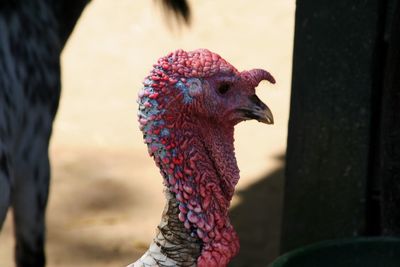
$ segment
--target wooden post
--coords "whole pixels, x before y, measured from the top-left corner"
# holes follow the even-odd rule
[[[389,0],[345,1],[347,0],[326,1],[297,0],[291,107],[289,125],[285,190],[282,230],[281,252],[285,252],[294,248],[322,240],[363,235],[380,234],[380,200],[379,196],[381,185],[379,173],[379,134],[382,88],[386,55],[384,38]],[[392,108],[399,107],[399,94],[395,100],[390,100],[388,111],[393,117],[384,124],[392,125],[392,135],[397,133],[395,143],[399,138],[399,110],[394,114]],[[390,187],[398,177],[398,173],[387,175],[385,187]],[[395,93],[387,81],[387,95]],[[398,160],[393,166],[393,161],[384,161],[399,170]],[[388,203],[383,210],[388,212],[394,208]],[[393,198],[392,191],[387,191],[386,198]],[[399,150],[398,145],[395,152],[398,158]]]

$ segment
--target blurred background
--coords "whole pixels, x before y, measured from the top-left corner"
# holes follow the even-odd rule
[[[290,0],[236,1],[188,1],[192,9],[192,22],[190,27],[178,26],[173,19],[167,19],[158,5],[153,1],[113,0],[94,0],[86,8],[67,44],[62,56],[62,96],[51,143],[52,181],[47,217],[47,257],[49,267],[86,266],[96,267],[115,266],[124,266],[135,260],[146,250],[154,235],[164,204],[161,177],[143,142],[136,118],[136,97],[142,81],[158,58],[176,49],[193,50],[199,48],[207,48],[219,54],[238,69],[264,68],[270,71],[277,80],[276,86],[263,83],[258,87],[258,95],[273,111],[276,123],[272,126],[247,121],[237,126],[235,136],[236,153],[241,176],[231,208],[231,218],[241,240],[241,253],[229,266],[264,266],[278,255],[284,160],[286,145],[291,76],[295,2]],[[13,266],[13,238],[10,212],[0,237],[0,267]]]

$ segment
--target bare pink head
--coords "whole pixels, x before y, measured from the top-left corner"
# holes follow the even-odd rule
[[[225,266],[238,251],[239,247],[238,238],[229,220],[228,209],[239,175],[233,147],[233,126],[242,121],[252,119],[269,124],[273,123],[272,111],[255,95],[255,89],[263,79],[275,84],[274,79],[270,73],[261,69],[240,72],[218,55],[205,49],[200,49],[190,52],[178,50],[160,59],[144,82],[144,88],[139,94],[139,120],[149,151],[160,168],[167,188],[176,198],[179,204],[179,219],[184,225],[190,235],[197,237],[202,244],[202,249],[197,261],[198,266]]]
[[[186,52],[181,49],[158,60],[150,76],[145,80],[145,85],[152,84],[159,87],[150,86],[141,93],[157,92],[157,101],[165,105],[167,113],[182,112],[224,123],[237,123],[243,120],[254,119],[267,123],[273,123],[272,113],[266,105],[261,102],[255,94],[255,89],[262,80],[266,80],[272,83],[276,82],[270,73],[261,69],[255,69],[248,71],[239,72],[230,64],[218,55],[205,49],[201,49],[190,52]]]

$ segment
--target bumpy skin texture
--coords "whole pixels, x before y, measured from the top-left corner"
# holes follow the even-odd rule
[[[202,245],[199,257],[194,250],[191,255],[197,258],[197,266],[226,266],[239,250],[239,242],[238,237],[231,224],[228,215],[229,204],[234,192],[234,188],[240,178],[234,151],[233,141],[234,125],[241,121],[258,117],[247,111],[256,106],[262,108],[266,107],[255,95],[255,88],[261,80],[265,79],[274,82],[272,76],[264,70],[256,70],[239,72],[218,55],[207,50],[202,49],[191,52],[179,50],[160,59],[144,82],[144,88],[139,93],[139,120],[149,152],[160,169],[168,192],[177,200],[179,210],[176,215],[190,237],[194,237]],[[134,266],[149,266],[138,263]],[[176,266],[193,266],[189,265],[176,264]],[[164,265],[158,261],[159,267]]]

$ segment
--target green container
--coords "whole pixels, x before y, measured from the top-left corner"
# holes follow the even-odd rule
[[[356,238],[341,240],[333,240],[320,242],[294,250],[283,255],[268,266],[271,267],[400,267],[400,238],[378,237],[380,238]]]

